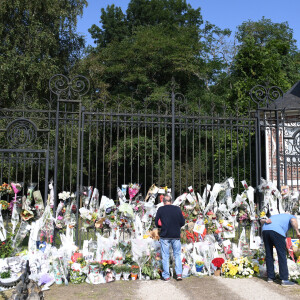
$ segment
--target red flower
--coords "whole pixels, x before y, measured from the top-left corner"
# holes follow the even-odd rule
[[[5,245],[5,242],[2,242],[2,245]]]
[[[221,268],[222,264],[226,261],[222,258],[214,258],[212,261],[213,265],[218,268]]]

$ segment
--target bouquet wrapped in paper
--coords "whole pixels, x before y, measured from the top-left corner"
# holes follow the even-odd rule
[[[23,187],[23,183],[21,182],[11,182],[11,186],[13,190],[15,196],[14,199],[15,203],[17,200],[17,194],[21,191]]]
[[[11,185],[8,184],[4,182],[1,186],[0,184],[0,199],[1,201],[1,197],[6,194],[11,194],[13,193],[13,189],[12,189]]]
[[[140,185],[136,183],[133,184],[131,183],[128,188],[129,195],[130,199],[130,203],[135,196],[136,196],[140,189]]]
[[[121,206],[122,204],[127,202],[127,200],[123,191],[123,189],[121,190],[118,186],[117,191],[118,196],[119,200]]]
[[[25,201],[24,201],[22,209],[25,210],[32,210],[31,203],[32,205],[33,197],[33,192],[37,184],[35,183],[31,183],[28,185],[27,192],[27,196]]]
[[[141,272],[142,269],[145,263],[149,260],[150,256],[150,249],[152,241],[151,239],[141,239],[137,238],[139,239],[132,239],[131,242],[132,246],[132,250],[133,260],[138,263],[140,275],[139,276],[140,280],[142,279]]]
[[[99,204],[99,192],[97,188],[94,188],[91,198],[89,206],[89,209],[93,212],[97,211]]]
[[[261,185],[258,186],[258,190],[264,194],[264,199],[262,205],[262,212],[263,210],[266,214],[269,211],[271,215],[275,215],[280,213],[279,212],[277,208],[277,199],[274,198],[271,191],[276,190],[276,188],[273,183],[274,182],[263,180],[265,179],[261,178]]]
[[[13,240],[13,247],[15,248],[23,241],[27,234],[30,229],[30,227],[26,221],[22,221],[19,228],[17,233]]]
[[[145,201],[146,203],[149,199],[149,202],[151,202],[155,203],[155,200],[158,194],[159,189],[154,183],[149,189],[147,195],[145,199]]]
[[[49,187],[48,201],[51,208],[53,208],[54,204],[54,193],[53,180],[51,180],[51,181],[48,187]]]
[[[40,191],[38,190],[33,192],[33,198],[35,202],[35,208],[37,212],[38,217],[39,217],[43,214],[44,208],[44,204],[42,196]]]

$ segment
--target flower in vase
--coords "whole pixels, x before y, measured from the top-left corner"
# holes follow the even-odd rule
[[[138,274],[139,270],[139,266],[136,265],[132,265],[131,268],[131,273],[134,274]]]

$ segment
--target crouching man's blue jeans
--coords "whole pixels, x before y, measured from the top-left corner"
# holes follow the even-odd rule
[[[182,273],[181,251],[181,243],[179,239],[160,239],[162,258],[163,271],[162,275],[165,279],[170,277],[169,268],[169,249],[170,245],[172,246],[174,258],[175,260],[175,269],[176,275],[181,275]]]

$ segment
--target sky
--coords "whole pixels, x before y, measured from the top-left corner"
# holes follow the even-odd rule
[[[208,21],[222,29],[227,28],[235,32],[237,27],[245,21],[250,20],[255,21],[260,20],[263,16],[271,20],[276,23],[287,22],[294,32],[294,37],[297,41],[297,46],[300,50],[300,0],[216,0],[186,0],[194,8],[200,7],[202,16],[204,21]],[[105,8],[109,5],[114,4],[121,7],[123,12],[125,13],[130,0],[88,0],[88,7],[84,8],[83,16],[78,18],[77,31],[85,36],[86,38],[87,45],[94,45],[93,40],[87,30],[94,24],[100,26],[99,22],[100,20],[101,8]]]

